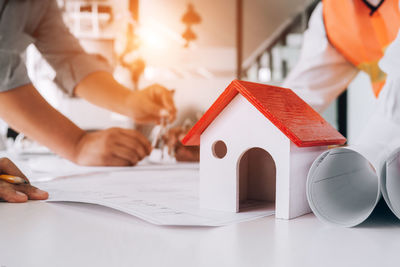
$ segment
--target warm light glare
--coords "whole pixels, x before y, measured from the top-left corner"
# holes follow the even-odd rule
[[[160,49],[164,48],[165,41],[159,33],[150,28],[147,28],[141,27],[138,32],[138,36],[139,35],[143,45],[150,48],[155,49]]]
[[[155,78],[156,72],[155,68],[151,67],[146,67],[144,71],[144,78],[147,80],[151,80]]]

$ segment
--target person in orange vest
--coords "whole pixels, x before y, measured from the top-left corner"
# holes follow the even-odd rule
[[[373,88],[374,95],[378,97],[385,83],[386,75],[378,65],[379,60],[383,57],[386,47],[394,41],[400,26],[399,0],[347,0],[343,1],[333,0],[323,0],[314,10],[309,23],[309,27],[304,34],[304,40],[299,61],[283,83],[283,87],[290,88],[317,111],[321,112],[344,91],[360,70],[365,72],[369,75]],[[179,148],[182,160],[199,161],[198,151],[193,148],[184,147],[178,142],[172,142],[174,146]],[[180,136],[184,136],[185,132],[181,130]]]
[[[324,0],[314,10],[309,23],[309,27],[304,34],[304,40],[299,61],[282,85],[293,90],[317,111],[321,112],[337,97],[344,91],[360,70],[366,72],[370,77],[375,97],[378,97],[385,83],[386,75],[378,65],[379,60],[383,57],[385,50],[396,38],[400,25],[399,0],[350,0],[346,1]]]

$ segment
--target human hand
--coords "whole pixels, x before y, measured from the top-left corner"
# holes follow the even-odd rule
[[[176,109],[173,98],[174,92],[173,90],[169,90],[162,86],[157,84],[155,84],[145,88],[141,90],[132,91],[128,97],[127,102],[128,108],[132,110],[131,116],[136,122],[143,123],[155,123],[159,124],[163,115],[163,111],[167,110],[168,114],[168,122],[174,121],[176,117]]]
[[[150,154],[152,148],[150,143],[142,134],[135,130],[118,128],[109,128],[109,129],[93,132],[87,132],[80,139],[76,147],[74,162],[80,165],[95,166],[131,166],[135,165],[142,159]]]
[[[187,146],[179,145],[176,149],[175,153],[175,157],[178,162],[199,162],[200,160],[200,147],[198,146]]]
[[[14,203],[18,203],[25,202],[29,199],[34,200],[43,200],[48,198],[48,193],[37,188],[31,185],[26,177],[16,166],[12,161],[7,158],[0,158],[0,174],[6,174],[20,177],[28,181],[28,184],[20,184],[18,185],[9,183],[0,179],[0,199],[9,202]]]
[[[163,138],[168,148],[168,152],[171,156],[175,157],[178,162],[198,162],[200,158],[200,150],[199,146],[184,146],[181,141],[190,128],[182,126],[180,127],[171,128]]]

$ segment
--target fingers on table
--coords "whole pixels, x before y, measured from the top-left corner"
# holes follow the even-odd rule
[[[107,160],[106,164],[113,166],[130,166],[135,165],[141,160],[150,154],[152,148],[150,142],[140,133],[134,130],[124,129],[118,129],[118,135],[115,136],[112,145],[111,153]]]
[[[12,185],[6,182],[2,181],[0,181],[0,198],[4,200],[5,201],[12,203],[18,203],[25,202],[28,200],[28,196],[25,194],[16,190]]]
[[[5,181],[0,181],[0,198],[8,202],[14,203],[18,203],[25,202],[29,199],[36,200],[43,200],[48,198],[48,193],[37,188],[29,184],[23,184],[19,185],[11,184]],[[0,173],[3,173],[20,177],[28,181],[26,177],[10,159],[6,158],[0,158]]]
[[[136,148],[140,154],[144,157],[150,154],[152,149],[152,146],[150,142],[144,135],[139,132],[135,130],[125,129],[121,129],[122,136],[121,137],[121,144],[123,144],[129,147],[136,147]]]
[[[48,193],[37,188],[27,184],[21,185],[15,185],[2,181],[0,181],[0,198],[8,202],[13,203],[18,203],[25,202],[29,199],[34,200],[43,200],[48,198]]]
[[[23,193],[28,196],[29,199],[34,200],[43,200],[48,198],[48,193],[33,186],[29,184],[22,184],[20,185],[14,185],[14,188],[18,191]]]
[[[176,153],[176,160],[179,162],[199,162],[200,158],[199,147],[185,147],[181,146],[177,148]]]
[[[140,160],[140,159],[135,149],[130,149],[125,146],[120,145],[116,144],[115,148],[113,150],[113,155],[119,159],[125,161],[129,163],[123,163],[123,165],[121,160],[121,163],[122,165],[129,166],[136,165]]]

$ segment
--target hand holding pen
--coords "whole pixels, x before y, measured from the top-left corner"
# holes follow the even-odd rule
[[[37,188],[31,185],[29,181],[26,177],[16,166],[12,161],[7,158],[0,158],[0,199],[9,202],[14,203],[18,203],[25,202],[29,199],[34,200],[43,200],[48,198],[48,193]]]

